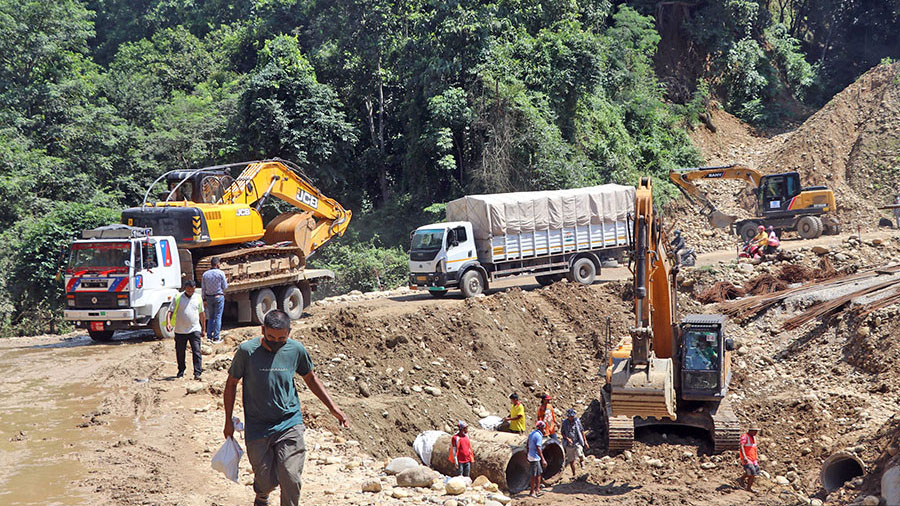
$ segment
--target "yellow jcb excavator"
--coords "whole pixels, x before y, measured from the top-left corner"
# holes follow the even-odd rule
[[[141,206],[127,209],[122,214],[122,222],[130,226],[151,229],[154,235],[174,236],[184,278],[200,279],[209,268],[212,256],[218,256],[229,281],[229,295],[238,305],[238,321],[258,320],[267,310],[277,306],[294,309],[292,316],[299,317],[297,310],[310,303],[310,283],[316,281],[310,270],[304,271],[306,259],[334,237],[343,235],[353,214],[339,203],[322,194],[295,164],[276,159],[222,165],[193,170],[174,170],[161,175],[148,189]],[[272,196],[298,208],[299,212],[282,213],[264,226],[260,208]],[[155,201],[150,198],[153,187],[164,180],[168,188]],[[230,171],[238,166],[243,168],[237,178],[231,178]]]
[[[743,165],[718,166],[676,169],[670,171],[670,178],[691,202],[702,206],[701,211],[713,226],[720,228],[731,228],[744,240],[748,240],[756,234],[758,225],[772,226],[777,230],[797,231],[800,236],[806,239],[814,238],[824,234],[837,234],[840,230],[840,224],[834,214],[836,207],[833,191],[824,186],[802,188],[798,172],[764,175]],[[750,219],[739,220],[718,210],[704,193],[694,183],[700,180],[719,180],[723,179],[743,180],[752,184],[756,199],[756,216]]]
[[[730,363],[733,341],[724,337],[725,317],[721,315],[687,315],[678,322],[674,279],[677,271],[672,268],[664,231],[659,217],[654,214],[651,180],[644,176],[636,191],[630,268],[634,278],[634,326],[612,351],[603,396],[608,424],[608,447],[610,451],[619,451],[631,448],[636,427],[651,425],[681,425],[702,429],[709,434],[715,452],[737,449],[741,428],[726,396],[731,377]]]

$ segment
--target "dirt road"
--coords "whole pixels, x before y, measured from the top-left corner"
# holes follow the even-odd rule
[[[574,406],[587,413],[602,383],[603,362],[596,352],[605,339],[608,316],[615,336],[626,330],[631,305],[620,296],[628,269],[604,269],[602,282],[589,288],[564,285],[541,289],[530,279],[521,280],[526,291],[497,287],[491,296],[474,301],[453,297],[435,301],[427,293],[314,307],[311,315],[296,323],[294,335],[305,341],[327,386],[352,418],[352,429],[342,432],[304,388],[301,397],[308,426],[309,461],[304,476],[304,500],[311,504],[384,504],[426,501],[424,492],[403,501],[360,493],[360,482],[377,477],[385,457],[412,456],[409,444],[421,429],[442,429],[458,418],[477,420],[481,411],[502,415],[509,390],[537,393],[545,389],[559,393],[558,406]],[[226,329],[226,343],[207,350],[203,383],[176,378],[172,341],[156,341],[147,332],[126,333],[107,344],[95,344],[84,334],[0,340],[0,367],[5,373],[0,386],[0,466],[0,504],[248,504],[252,499],[249,469],[245,458],[239,483],[232,483],[210,469],[210,459],[222,441],[221,388],[234,345],[257,334],[254,328]],[[738,471],[731,455],[720,459],[703,456],[695,438],[661,440],[652,434],[636,448],[632,459],[595,460],[573,481],[567,471],[540,500],[515,499],[523,504],[555,504],[562,501],[590,504],[741,504],[752,498],[733,486],[731,477]],[[762,488],[763,493],[751,499],[758,504],[784,504],[784,490]],[[844,238],[831,236],[812,241],[785,241],[786,249],[839,242]],[[700,266],[733,259],[733,251],[701,255]],[[755,378],[762,363],[739,364],[740,377]],[[441,397],[431,398],[420,388],[440,385]],[[650,457],[665,461],[664,469],[646,468]],[[713,462],[713,472],[699,466]],[[522,383],[522,377],[532,378],[535,384]],[[537,408],[528,395],[528,409]]]

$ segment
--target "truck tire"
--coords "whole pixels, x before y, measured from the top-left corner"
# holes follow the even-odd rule
[[[474,297],[484,292],[485,283],[482,274],[474,269],[472,269],[463,274],[459,285],[464,297],[469,298]]]
[[[596,277],[596,268],[593,262],[587,258],[580,258],[574,262],[567,276],[569,281],[576,282],[586,285],[589,285],[593,283]]]
[[[115,332],[111,330],[100,331],[88,330],[91,339],[96,342],[107,342],[111,340]]]
[[[801,238],[806,239],[812,239],[821,235],[821,222],[816,216],[802,216],[797,222],[797,231]]]
[[[760,223],[749,221],[740,226],[739,235],[742,241],[746,242],[750,240],[757,234],[757,229]]]
[[[298,286],[303,297],[304,309],[310,306],[311,302],[311,298],[312,288],[309,280],[299,281]]]
[[[302,316],[304,307],[306,307],[304,298],[301,289],[294,285],[288,285],[280,289],[277,302],[278,308],[283,311],[293,320],[297,320]]]
[[[557,281],[554,275],[539,275],[535,277],[536,281],[542,286],[548,286],[553,283]]]
[[[174,337],[174,328],[170,333],[166,328],[166,316],[169,308],[169,304],[163,304],[151,322],[151,327],[157,339],[165,339]]]
[[[262,325],[266,314],[277,307],[277,300],[273,291],[268,288],[263,288],[251,293],[251,314],[253,323]]]
[[[823,221],[820,216],[814,216],[813,218],[816,223],[817,228],[817,232],[815,237],[820,237],[823,233],[825,229]]]

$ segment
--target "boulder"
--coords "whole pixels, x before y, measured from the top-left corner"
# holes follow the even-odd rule
[[[887,504],[900,504],[900,466],[895,466],[887,469],[883,474],[881,480],[881,493]]]
[[[460,495],[466,491],[466,481],[461,477],[454,477],[447,481],[445,485],[445,491],[447,495]]]
[[[392,490],[391,498],[392,497],[396,499],[402,499],[408,497],[409,497],[409,492],[405,490],[398,488],[396,488]]]
[[[391,475],[396,475],[407,469],[419,467],[419,463],[415,459],[408,457],[399,457],[401,458],[396,458],[390,461],[384,469],[386,474]]]
[[[831,251],[828,247],[822,246],[814,246],[810,249],[818,255],[823,255],[827,254]]]
[[[495,501],[505,505],[511,502],[511,498],[499,493],[488,494],[488,500]]]
[[[864,498],[862,502],[862,506],[878,506],[880,503],[880,499],[878,496],[870,495]]]
[[[431,487],[433,481],[437,476],[436,472],[427,467],[421,465],[405,470],[396,475],[397,483],[398,487],[422,487],[426,488]]]
[[[370,492],[377,493],[382,491],[382,483],[378,480],[368,480],[362,484],[362,489],[361,487],[362,492]]]

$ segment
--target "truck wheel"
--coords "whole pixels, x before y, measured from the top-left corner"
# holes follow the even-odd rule
[[[466,272],[462,277],[460,281],[460,288],[465,298],[470,298],[479,295],[484,291],[484,280],[480,272],[474,269]]]
[[[449,290],[429,290],[428,292],[432,297],[437,298],[442,298],[446,296]]]
[[[575,261],[567,276],[570,281],[580,283],[588,286],[594,282],[596,275],[596,267],[590,259],[586,258],[581,258]]]
[[[823,234],[825,227],[824,229],[824,224],[821,218],[822,217],[814,216],[813,218],[816,223],[817,228],[817,232],[815,237],[819,237]]]
[[[87,330],[92,340],[96,342],[107,342],[111,340],[115,332],[110,330],[101,331]]]
[[[750,221],[752,222],[747,222],[742,225],[739,230],[739,235],[742,241],[746,242],[752,239],[757,233],[757,229],[760,224]]]
[[[169,308],[169,304],[163,304],[158,311],[151,323],[151,327],[157,339],[165,339],[174,337],[174,329],[170,333],[166,328],[166,316]]]
[[[277,302],[278,308],[283,311],[293,320],[299,319],[302,315],[305,305],[304,298],[300,289],[294,285],[289,285],[281,288]]]
[[[812,239],[821,235],[821,229],[820,227],[821,223],[815,216],[804,216],[799,219],[797,223],[797,231],[801,238],[806,239]]]
[[[554,275],[539,275],[535,277],[536,281],[542,286],[548,286],[553,283],[557,280]]]
[[[274,292],[268,288],[264,288],[251,293],[251,312],[253,324],[254,323],[262,325],[266,314],[270,311],[276,308],[277,304]]]
[[[309,280],[299,281],[298,286],[303,297],[303,307],[304,309],[310,306],[311,302],[311,296],[312,288]]]

